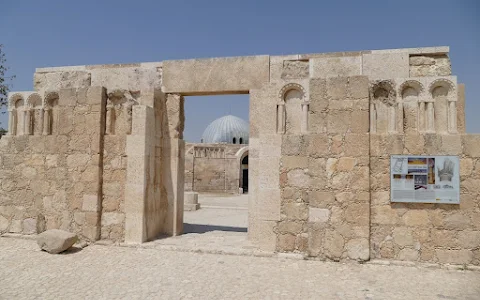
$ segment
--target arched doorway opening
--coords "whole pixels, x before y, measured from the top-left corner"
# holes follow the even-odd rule
[[[241,160],[240,169],[240,188],[242,188],[243,192],[244,193],[248,193],[248,152],[246,152]]]

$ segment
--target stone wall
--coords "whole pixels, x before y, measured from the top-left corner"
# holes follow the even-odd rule
[[[480,265],[480,200],[479,196],[480,172],[477,168],[480,154],[478,147],[480,140],[480,135],[422,135],[371,135],[371,238],[371,257],[376,258],[443,263],[468,264]],[[390,154],[409,154],[424,155],[433,153],[440,155],[460,155],[460,168],[461,190],[460,205],[432,204],[390,203]]]
[[[221,193],[238,193],[240,183],[241,169],[240,161],[246,150],[247,145],[227,144],[194,144],[186,143],[185,168],[185,191]]]
[[[102,170],[104,121],[106,94],[103,88],[92,87],[80,89],[64,89],[55,94],[55,102],[49,102],[52,93],[45,95],[42,105],[45,110],[44,118],[45,130],[36,131],[29,128],[28,121],[20,126],[24,135],[6,135],[0,142],[2,146],[1,156],[2,166],[2,187],[0,205],[2,209],[2,231],[11,232],[19,232],[30,234],[53,228],[59,228],[75,232],[87,240],[97,240],[100,235],[100,215],[102,188]],[[27,111],[17,105],[17,110],[11,113],[29,115]],[[11,99],[18,102],[29,100],[20,95]]]

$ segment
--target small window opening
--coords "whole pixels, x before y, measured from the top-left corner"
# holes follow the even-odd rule
[[[233,140],[233,144],[236,144],[236,138],[234,136]]]
[[[239,138],[239,144],[243,144],[243,138]]]

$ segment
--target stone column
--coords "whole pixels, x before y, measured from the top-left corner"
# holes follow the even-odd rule
[[[388,131],[391,132],[395,132],[396,130],[396,121],[395,106],[393,105],[388,107]]]
[[[404,124],[405,113],[404,106],[403,102],[399,102],[397,106],[398,113],[397,114],[395,120],[396,128],[397,132],[402,133],[404,132],[404,127],[403,122]]]
[[[419,132],[423,132],[426,130],[425,119],[425,102],[421,101],[420,103],[419,101],[418,121],[419,119]]]
[[[376,133],[376,111],[374,103],[370,103],[370,132],[372,133]]]
[[[282,102],[277,105],[277,133],[285,134],[285,103]]]
[[[23,113],[24,116],[23,121],[23,126],[22,135],[29,135],[30,133],[31,114],[29,108],[24,108]]]
[[[46,107],[44,108],[43,121],[43,135],[47,135],[51,134],[51,109],[50,107]]]
[[[457,123],[456,118],[457,114],[456,101],[449,101],[449,105],[448,112],[449,110],[448,117],[448,132],[451,133],[457,133]]]
[[[112,113],[114,113],[113,106],[113,105],[109,100],[109,102],[106,107],[107,107],[106,116],[106,130],[105,134],[107,135],[111,135],[112,133],[112,129],[113,123],[112,125],[113,118]]]
[[[132,111],[133,103],[129,101],[125,104],[125,108],[126,120],[127,124],[126,125],[126,134],[131,134],[132,130]]]
[[[308,118],[309,106],[309,102],[306,102],[302,103],[302,112],[301,129],[301,133],[307,133],[308,131]]]
[[[14,109],[9,109],[9,116],[8,127],[8,131],[7,135],[14,136],[16,133],[16,110]]]
[[[431,102],[427,102],[427,129],[426,131],[431,133],[434,132],[435,132],[434,111],[434,107],[433,102],[429,101]]]

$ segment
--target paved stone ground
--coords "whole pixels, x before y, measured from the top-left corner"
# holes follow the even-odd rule
[[[248,194],[233,194],[235,195],[229,194],[198,194],[198,200],[202,207],[233,208],[248,209]]]
[[[350,263],[346,264],[273,258],[192,253],[152,249],[94,245],[68,254],[53,255],[40,251],[33,240],[28,240],[0,237],[0,299],[467,299],[480,300],[480,272],[398,266],[390,266]]]
[[[248,195],[223,195],[199,194],[199,201],[201,204],[201,209],[194,211],[184,211],[184,234],[176,237],[161,238],[143,245],[141,247],[150,248],[190,251],[198,251],[212,253],[216,253],[250,255],[267,255],[267,253],[260,251],[247,240],[248,214]]]

